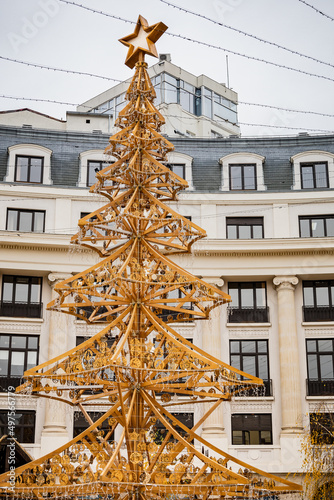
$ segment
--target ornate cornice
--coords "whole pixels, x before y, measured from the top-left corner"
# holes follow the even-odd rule
[[[246,250],[241,249],[239,250],[232,249],[228,251],[222,244],[222,249],[220,250],[216,248],[214,249],[200,250],[195,248],[193,252],[196,256],[205,257],[209,256],[216,257],[252,257],[275,256],[288,256],[311,255],[334,255],[334,249],[323,249],[319,250],[318,248],[310,249],[304,249],[302,248],[286,250],[282,249],[269,249],[267,248],[263,250],[259,249],[253,250],[248,249]]]
[[[238,411],[250,413],[255,412],[259,410],[266,410],[270,412],[272,411],[272,403],[269,401],[262,400],[258,401],[255,401],[248,399],[246,401],[242,402],[239,401],[231,403],[231,412],[233,413]]]
[[[57,252],[65,252],[67,253],[74,248],[72,245],[66,244],[60,244],[54,243],[42,245],[38,245],[31,243],[26,243],[24,242],[20,243],[14,242],[16,243],[0,243],[0,248],[8,250],[22,250],[26,251],[29,250],[34,251]],[[89,249],[80,249],[80,253],[91,254],[96,253]]]
[[[19,322],[15,321],[4,321],[0,320],[0,326],[2,333],[16,333],[41,334],[42,324],[41,322],[29,322],[23,321]]]
[[[327,400],[324,405],[324,402],[320,400],[320,401],[309,402],[309,411],[310,413],[317,412],[321,413],[323,412],[327,412],[334,413],[334,402],[330,402]]]
[[[305,328],[305,337],[312,337],[317,336],[332,337],[334,334],[334,324],[333,327],[319,327]]]
[[[77,336],[83,336],[89,338],[98,333],[107,325],[105,323],[101,324],[103,323],[88,324],[82,321],[83,322],[75,322],[75,332]]]
[[[228,333],[230,339],[246,338],[250,337],[263,338],[268,338],[269,336],[269,329],[259,329],[255,328],[253,329],[248,327],[244,329],[237,329],[231,328]]]

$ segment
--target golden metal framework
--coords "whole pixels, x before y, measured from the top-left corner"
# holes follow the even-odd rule
[[[126,95],[129,102],[118,117],[117,123],[121,130],[111,138],[106,151],[118,159],[96,174],[97,181],[90,191],[106,196],[108,203],[79,221],[79,230],[71,242],[94,249],[102,259],[98,264],[55,286],[59,297],[48,305],[48,309],[70,314],[89,323],[103,322],[99,333],[64,354],[25,372],[25,383],[18,388],[18,392],[61,401],[82,412],[87,421],[87,429],[68,443],[49,454],[16,469],[16,485],[12,490],[9,472],[0,476],[0,490],[10,498],[39,499],[43,498],[151,500],[178,498],[188,499],[259,498],[269,494],[299,491],[301,487],[289,481],[264,472],[223,452],[196,433],[203,423],[222,402],[262,384],[262,380],[227,365],[185,339],[171,327],[172,323],[207,318],[213,308],[230,301],[230,296],[185,271],[168,258],[169,254],[189,252],[196,239],[206,237],[203,230],[165,205],[163,201],[174,200],[178,192],[188,184],[163,164],[173,147],[159,132],[164,119],[154,105],[155,92],[148,75],[143,53],[155,54],[154,43],[166,28],[162,23],[149,27],[145,19],[140,17],[134,34],[124,39],[130,47],[130,65],[136,64],[136,70]],[[190,403],[199,404],[207,401],[213,404],[190,430],[172,414],[173,407]],[[150,37],[146,48],[130,44],[142,28]],[[94,423],[86,407],[105,406],[105,413]],[[205,456],[200,450],[200,446],[210,450],[211,456]],[[187,397],[176,402],[175,395]]]

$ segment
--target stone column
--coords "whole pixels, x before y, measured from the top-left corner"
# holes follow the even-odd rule
[[[201,322],[203,339],[202,348],[206,352],[221,360],[222,320],[222,311],[221,306],[212,310],[210,314],[210,319],[205,321]],[[216,440],[226,440],[227,438],[224,427],[223,420],[223,408],[224,402],[222,402],[207,419],[203,424],[202,431],[202,437],[208,441],[213,443],[219,447],[224,445]],[[211,278],[203,277],[203,280],[220,288],[224,283],[223,279],[215,278]],[[204,403],[204,412],[208,411],[212,405],[211,403]]]
[[[278,321],[279,343],[280,367],[281,395],[281,399],[282,435],[298,434],[303,430],[301,419],[302,415],[299,358],[294,294],[295,288],[298,283],[298,278],[294,276],[276,276],[273,281],[277,291],[278,305]]]
[[[47,453],[69,441],[66,424],[66,412],[67,404],[52,400],[46,400],[44,425],[41,438],[41,450],[42,454]],[[46,314],[49,315],[49,332],[48,355],[49,360],[67,351],[67,342],[69,322],[67,314],[56,311],[47,311]],[[72,276],[72,274],[64,273],[52,273],[48,275],[48,281],[52,288],[52,300],[58,297],[58,296],[53,287],[58,283]]]

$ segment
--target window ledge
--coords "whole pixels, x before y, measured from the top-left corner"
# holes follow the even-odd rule
[[[230,328],[237,327],[237,328],[242,327],[254,327],[258,328],[260,327],[267,328],[272,326],[272,324],[270,323],[255,323],[251,322],[245,323],[228,323],[227,321],[226,326]]]
[[[9,316],[9,317],[4,316],[0,316],[0,321],[16,322],[20,322],[37,323],[43,323],[45,319],[41,318],[29,318]]]
[[[252,396],[254,397],[248,396],[237,396],[233,397],[232,395],[233,399],[233,400],[238,401],[247,400],[248,402],[257,401],[273,401],[275,400],[274,396]]]
[[[334,326],[334,321],[320,321],[316,322],[302,322],[301,325],[304,326]]]
[[[310,401],[325,400],[334,400],[334,395],[321,395],[317,396],[307,396],[305,397],[306,401]]]
[[[231,445],[230,444],[229,449],[234,449],[238,451],[241,450],[245,450],[256,449],[260,451],[264,449],[280,449],[281,447],[277,445],[271,444],[273,445],[269,445],[263,444],[264,445],[258,444],[256,445]]]

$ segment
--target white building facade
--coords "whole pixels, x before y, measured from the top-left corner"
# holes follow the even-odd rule
[[[183,267],[232,295],[232,305],[213,312],[210,321],[179,324],[175,327],[182,335],[229,364],[264,379],[264,389],[234,399],[217,409],[202,427],[202,436],[236,457],[264,470],[282,475],[301,471],[300,443],[311,416],[325,402],[327,411],[334,412],[334,136],[305,136],[245,139],[237,137],[232,129],[227,137],[196,137],[171,134],[175,149],[168,159],[169,166],[188,181],[189,187],[172,207],[206,230],[207,238],[196,243],[191,254],[173,258]],[[84,322],[46,310],[46,305],[53,297],[53,288],[57,282],[96,263],[98,256],[88,250],[71,248],[70,238],[76,231],[78,218],[99,208],[104,201],[88,191],[96,171],[101,168],[105,159],[103,152],[108,143],[108,130],[85,129],[87,116],[95,117],[94,112],[71,114],[72,125],[26,110],[0,114],[0,199],[3,208],[0,212],[1,256],[0,367],[0,434],[6,433],[8,395],[19,383],[24,370],[68,350],[100,330],[100,325],[87,326]],[[18,440],[33,457],[40,457],[68,440],[86,425],[73,410],[30,397],[16,396]],[[175,409],[189,426],[200,418],[202,409],[190,402]],[[100,409],[96,407],[91,410],[95,419]],[[108,128],[109,116],[101,118]]]

